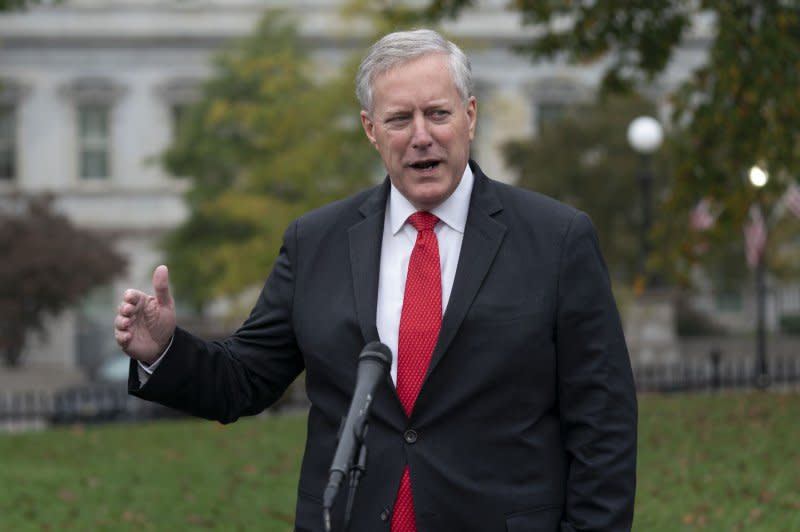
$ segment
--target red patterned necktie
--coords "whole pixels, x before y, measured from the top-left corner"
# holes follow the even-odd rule
[[[440,331],[442,315],[441,271],[437,238],[433,230],[438,220],[436,216],[427,212],[416,212],[409,217],[408,222],[418,230],[416,241],[409,262],[399,328],[398,351],[397,392],[406,414],[410,416],[429,364]],[[409,469],[405,466],[392,517],[391,532],[416,532],[416,526]]]

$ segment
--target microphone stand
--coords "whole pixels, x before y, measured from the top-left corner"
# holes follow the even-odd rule
[[[349,488],[343,525],[342,532],[348,532],[353,507],[355,494],[360,480],[366,473],[367,447],[364,440],[368,429],[368,424],[365,419],[363,424],[359,427],[354,427],[354,431],[358,445],[357,455],[358,459],[349,466],[348,485]],[[323,513],[325,528],[326,532],[332,532],[330,512],[330,508],[325,508]]]
[[[358,452],[358,460],[350,467],[349,482],[349,489],[343,528],[343,532],[348,532],[355,495],[360,479],[366,472],[367,447],[363,440],[367,431],[368,426],[365,422],[361,438],[359,438],[360,446]]]
[[[352,514],[355,492],[361,478],[366,470],[367,452],[365,442],[369,409],[379,383],[388,376],[392,359],[391,350],[385,345],[376,341],[367,344],[359,356],[355,387],[348,411],[339,430],[338,442],[329,473],[329,479],[323,493],[322,504],[324,527],[327,532],[331,531],[331,511],[342,481],[347,477],[350,486],[345,515],[344,528],[346,532]]]

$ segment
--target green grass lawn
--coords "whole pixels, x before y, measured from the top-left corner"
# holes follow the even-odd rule
[[[297,476],[306,425],[302,416],[276,416],[241,421],[229,426],[193,420],[95,427],[79,427],[16,435],[0,434],[0,531],[81,530],[147,531],[228,530],[291,531]],[[800,530],[800,394],[751,394],[645,396],[640,399],[639,485],[634,530],[651,531],[695,530],[788,531]]]
[[[154,423],[67,428],[19,435],[0,435],[0,531],[80,530],[137,531],[229,530],[288,531],[292,529],[296,485],[306,426],[303,417],[276,417],[243,420],[227,426],[200,420],[167,421]]]
[[[639,463],[635,530],[662,531],[703,529],[717,531],[800,531],[800,396],[796,393],[744,393],[742,394],[647,396],[640,398]]]

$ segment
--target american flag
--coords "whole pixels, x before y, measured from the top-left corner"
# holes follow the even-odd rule
[[[762,258],[766,247],[767,237],[767,229],[763,215],[759,206],[753,204],[749,211],[749,219],[745,225],[744,232],[746,247],[746,256],[748,265],[752,270],[756,267]]]
[[[796,183],[792,183],[783,196],[783,202],[786,208],[793,213],[796,217],[800,218],[800,187]]]
[[[711,201],[707,198],[702,198],[692,209],[690,215],[690,228],[695,231],[705,231],[714,225],[716,219],[711,210]]]

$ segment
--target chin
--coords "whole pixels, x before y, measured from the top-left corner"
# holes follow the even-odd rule
[[[412,195],[409,199],[418,209],[428,210],[433,208],[444,202],[448,196],[445,191],[438,191],[435,193],[430,192]]]

